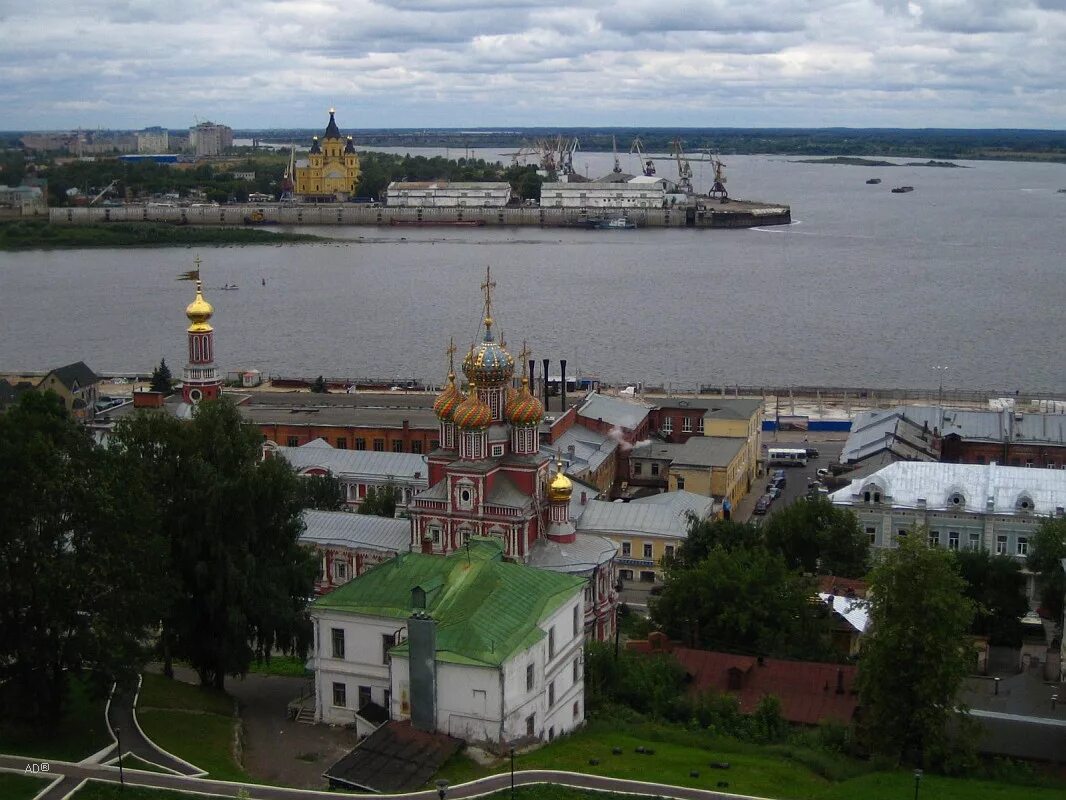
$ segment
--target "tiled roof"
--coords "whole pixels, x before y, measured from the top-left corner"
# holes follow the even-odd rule
[[[862,503],[864,486],[873,486],[881,491],[884,506],[914,509],[920,506],[930,510],[965,512],[979,514],[1033,514],[1039,516],[1054,516],[1059,508],[1066,506],[1066,470],[988,465],[909,462],[896,462],[866,477],[852,480],[850,485],[831,494],[829,499],[836,504],[852,506]]]
[[[412,589],[430,584],[441,588],[427,592],[425,611],[437,622],[437,660],[455,663],[497,666],[545,636],[538,623],[582,590],[585,579],[503,561],[501,545],[496,540],[474,537],[469,546],[447,556],[406,553],[376,567],[317,600],[312,608],[403,619],[413,614]],[[407,657],[406,641],[389,652]]]
[[[577,414],[582,417],[593,420],[601,420],[605,423],[629,430],[636,430],[648,415],[651,407],[646,404],[631,400],[627,400],[603,395],[599,393],[592,393],[578,409]]]
[[[306,510],[301,514],[305,524],[305,531],[300,537],[300,542],[306,544],[342,546],[356,548],[363,547],[396,552],[409,550],[410,536],[410,520],[351,513],[314,510]]]
[[[427,482],[428,469],[422,455],[414,454],[334,449],[320,439],[300,447],[277,446],[277,454],[285,458],[297,471],[315,467],[326,469],[337,477],[367,477],[382,480],[394,479],[409,482]]]
[[[859,704],[856,688],[857,666],[817,662],[791,661],[764,658],[761,665],[756,657],[685,648],[665,641],[661,649],[654,648],[654,640],[630,642],[627,647],[642,653],[670,652],[692,678],[692,690],[734,694],[738,698],[741,712],[749,715],[754,711],[763,697],[772,695],[781,702],[783,718],[791,722],[812,725],[827,721],[849,725]],[[731,669],[739,682],[740,689],[730,687]]]
[[[590,500],[575,525],[578,531],[583,533],[628,534],[677,538],[687,536],[689,510],[703,518],[711,512],[713,502],[711,498],[687,492],[673,492],[666,495],[674,495],[670,502],[642,502],[638,500],[627,503]]]

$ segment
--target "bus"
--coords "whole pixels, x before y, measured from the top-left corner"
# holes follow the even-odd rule
[[[803,466],[807,465],[808,459],[807,449],[803,448],[769,448],[767,453],[766,466],[776,465],[793,466]]]

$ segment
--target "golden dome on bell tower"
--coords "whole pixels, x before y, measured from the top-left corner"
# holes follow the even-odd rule
[[[571,497],[573,489],[573,484],[570,478],[565,474],[561,457],[557,457],[556,473],[548,485],[547,492],[549,501],[554,502],[568,502]]]
[[[209,332],[213,330],[212,326],[208,323],[214,312],[213,306],[204,299],[202,291],[202,282],[199,278],[200,261],[198,257],[195,262],[197,266],[196,294],[195,298],[186,308],[185,312],[191,324],[187,331],[192,332]]]

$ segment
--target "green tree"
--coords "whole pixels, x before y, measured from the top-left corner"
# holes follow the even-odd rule
[[[974,615],[973,602],[965,595],[966,586],[952,552],[927,546],[925,533],[918,528],[895,548],[885,552],[870,577],[872,628],[863,641],[859,682],[864,713],[863,728],[869,747],[894,759],[909,759],[920,765],[941,763],[954,746],[950,738],[949,723],[956,717],[957,697],[962,682],[974,665],[974,653],[967,635]]]
[[[758,526],[750,523],[741,523],[733,520],[713,519],[702,519],[690,513],[688,520],[688,530],[685,540],[678,548],[674,562],[680,567],[690,567],[695,566],[706,559],[715,548],[731,549],[755,547],[761,544],[762,536]]]
[[[764,539],[768,546],[780,550],[790,567],[813,573],[829,574],[844,577],[860,577],[866,574],[869,555],[869,542],[856,517],[850,510],[836,507],[827,499],[820,497],[803,499],[790,505],[769,517],[762,526]]]
[[[1038,575],[1038,588],[1041,612],[1057,625],[1062,625],[1064,597],[1066,593],[1066,574],[1063,567],[1063,559],[1066,559],[1066,519],[1048,519],[1041,523],[1032,539],[1027,564],[1030,570]]]
[[[159,574],[153,533],[141,530],[140,519],[146,507],[142,476],[121,468],[108,453],[94,446],[86,430],[70,418],[55,393],[26,392],[12,409],[0,416],[0,714],[48,724],[62,715],[70,674],[89,670],[104,683],[136,673],[146,656],[142,643],[156,610],[150,593]]]
[[[976,612],[972,628],[972,633],[989,636],[990,645],[1016,647],[1022,644],[1022,625],[1019,618],[1025,615],[1029,608],[1025,592],[1026,579],[1017,560],[1007,555],[994,555],[984,550],[966,550],[955,553],[959,566],[960,572],[967,585],[966,595],[973,601]]]
[[[312,383],[310,389],[311,393],[323,393],[321,394],[329,393],[329,388],[322,375],[319,375]]]
[[[368,487],[365,497],[358,507],[358,513],[362,514],[389,517],[396,517],[396,510],[398,489],[391,481],[380,487]]]
[[[343,510],[346,505],[346,493],[344,485],[333,475],[313,475],[302,477],[299,483],[301,491],[301,506],[304,508],[327,511],[336,511]]]
[[[586,644],[584,681],[589,710],[596,711],[612,703],[621,704],[641,712],[664,716],[683,693],[685,685],[685,672],[673,657],[668,655],[644,655],[623,649],[615,659],[612,645],[604,642],[591,641]]]
[[[313,554],[299,544],[304,491],[299,478],[283,459],[260,459],[260,434],[255,425],[244,421],[230,400],[201,402],[191,423],[159,421],[163,415],[137,415],[117,426],[111,443],[120,456],[144,467],[163,466],[164,475],[155,488],[155,510],[147,526],[160,531],[169,544],[167,570],[172,589],[167,592],[163,644],[166,656],[186,659],[197,671],[203,684],[223,688],[225,676],[245,674],[253,659],[267,659],[275,648],[304,655],[309,640],[305,599],[310,596],[317,567]]]
[[[171,372],[164,357],[153,371],[151,378],[150,385],[151,392],[159,392],[169,396],[173,391],[173,380]]]
[[[661,595],[650,599],[651,617],[672,638],[683,641],[687,646],[785,656],[823,656],[827,651],[827,615],[823,606],[809,602],[815,588],[811,581],[790,570],[780,554],[759,546],[728,549],[716,545],[704,559],[693,566],[668,566]]]

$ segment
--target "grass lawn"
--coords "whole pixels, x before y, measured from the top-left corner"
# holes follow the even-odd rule
[[[232,757],[232,746],[235,721],[233,714],[233,699],[223,692],[170,680],[158,675],[145,674],[138,704],[138,719],[145,734],[162,748],[208,772],[210,777],[222,780],[246,781],[251,780]]]
[[[274,656],[267,662],[258,663],[253,662],[249,669],[249,673],[273,675],[291,677],[304,677],[313,674],[305,668],[306,659],[302,659],[292,656]]]
[[[71,680],[70,697],[65,715],[53,729],[20,726],[0,720],[0,752],[75,762],[87,757],[113,742],[106,729],[104,714],[106,697],[95,698],[91,696],[86,681]]]
[[[762,746],[651,723],[631,724],[592,722],[583,730],[530,753],[516,756],[516,769],[548,768],[707,789],[721,788],[730,792],[787,800],[901,800],[913,795],[914,780],[912,771],[868,772],[868,765],[822,752],[779,746]],[[1066,786],[1047,788],[925,775],[921,785],[921,796],[947,800],[1059,800],[1066,795]],[[508,761],[484,768],[460,752],[446,763],[434,779],[444,778],[454,785],[493,773],[508,772]],[[710,762],[729,762],[729,770],[710,768]],[[635,753],[636,746],[654,749],[654,756]],[[614,747],[623,749],[620,755],[611,754]],[[589,764],[589,759],[599,759],[599,765]],[[699,778],[690,776],[693,769],[699,772]],[[727,782],[729,787],[718,787],[719,782]]]
[[[39,778],[25,776],[12,773],[0,772],[0,796],[6,800],[30,800],[44,788],[51,779],[51,777],[46,781]]]

